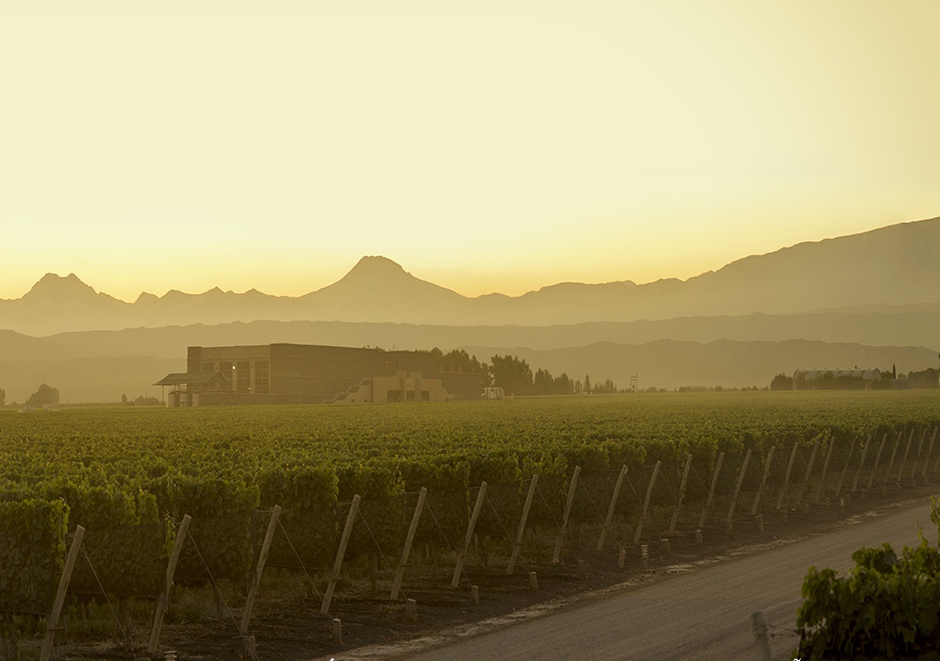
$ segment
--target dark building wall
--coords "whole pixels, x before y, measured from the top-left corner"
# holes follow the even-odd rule
[[[445,390],[452,396],[462,400],[475,400],[481,398],[483,389],[483,382],[481,373],[453,372],[440,372],[436,376],[442,380],[442,384]]]
[[[404,351],[384,351],[380,349],[290,344],[219,347],[188,347],[188,372],[202,372],[204,368],[233,370],[231,393],[204,393],[201,400],[206,404],[266,403],[321,403],[329,400],[365,379],[377,376],[392,376],[403,371],[428,378],[441,377],[448,394],[463,399],[479,399],[482,388],[482,377],[478,374],[452,373],[437,374],[434,356],[428,352]],[[239,390],[239,365],[250,365],[252,390]],[[268,365],[268,387],[266,392],[255,388],[258,364]]]
[[[352,385],[372,376],[394,373],[394,369],[389,366],[390,354],[377,349],[369,349],[283,344],[273,344],[271,348],[271,392],[292,397],[306,397],[319,402],[332,398]]]

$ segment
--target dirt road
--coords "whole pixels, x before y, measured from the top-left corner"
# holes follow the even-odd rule
[[[755,659],[756,650],[749,622],[751,613],[762,610],[774,636],[770,641],[774,659],[790,660],[799,638],[793,633],[802,582],[810,565],[833,568],[841,573],[851,565],[851,553],[860,547],[890,542],[896,549],[917,543],[919,523],[931,543],[936,542],[936,529],[929,520],[930,506],[928,498],[897,505],[894,511],[878,516],[863,512],[852,524],[816,537],[782,544],[768,550],[718,560],[705,566],[670,573],[644,587],[628,587],[602,598],[579,602],[547,615],[475,635],[446,635],[412,644],[410,649],[354,650],[336,655],[336,661],[347,659],[396,658],[414,661],[438,661],[488,659],[528,661],[532,659],[594,661],[634,659]]]

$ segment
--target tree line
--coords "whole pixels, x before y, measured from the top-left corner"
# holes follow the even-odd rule
[[[24,404],[28,407],[33,408],[40,408],[48,406],[57,406],[59,402],[59,390],[44,383],[39,386],[36,392],[30,395]],[[0,408],[6,405],[5,397],[6,393],[4,389],[0,388]]]
[[[489,363],[479,361],[475,355],[471,356],[464,350],[453,350],[445,354],[437,347],[430,351],[436,356],[438,369],[461,371],[482,374],[484,387],[502,387],[507,394],[520,395],[557,395],[587,393],[615,393],[619,391],[615,382],[608,378],[601,382],[592,382],[589,373],[582,379],[572,379],[566,372],[554,377],[548,370],[538,368],[534,372],[526,360],[510,355],[502,356],[494,354]]]
[[[846,375],[837,375],[832,372],[826,372],[812,379],[808,379],[799,374],[794,378],[781,373],[774,377],[770,385],[770,390],[853,390],[876,389],[893,389],[902,385],[907,388],[937,388],[940,375],[940,370],[933,368],[917,371],[911,371],[906,375],[898,373],[894,365],[890,370],[880,370],[880,379],[867,380],[860,376]]]

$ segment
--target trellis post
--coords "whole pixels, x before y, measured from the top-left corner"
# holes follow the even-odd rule
[[[606,534],[611,525],[616,506],[622,486],[623,482],[628,471],[628,467],[625,463],[621,469],[611,499],[604,525],[600,534],[597,546],[597,551],[601,551],[605,540]]]
[[[835,439],[830,436],[829,443],[829,448],[828,448],[819,484],[817,488],[814,500],[815,503],[819,503],[823,490],[825,489],[827,472],[831,458],[835,445]]]
[[[819,443],[818,440],[813,446],[810,458],[804,475],[804,479],[801,485],[797,496],[796,503],[797,506],[801,504],[806,487],[811,474],[812,468],[818,451]]]
[[[935,426],[928,449],[927,456],[924,461],[922,476],[926,481],[927,472],[933,446],[939,429]]]
[[[886,431],[878,449],[874,466],[868,482],[866,490],[870,491],[874,481],[883,451],[885,445],[887,441],[888,435]]]
[[[580,473],[580,467],[576,465],[568,491],[565,508],[561,525],[556,541],[552,560],[552,564],[556,565],[560,563],[560,557],[572,506]]]
[[[910,479],[913,481],[915,477],[918,466],[923,449],[924,442],[928,431],[928,427],[925,427],[922,433],[918,446],[916,458],[912,461],[913,465],[910,475]]]
[[[751,509],[751,515],[756,515],[758,510],[762,492],[769,476],[772,460],[775,452],[776,446],[771,446],[766,459],[761,481]]]
[[[679,489],[677,502],[673,514],[667,534],[671,537],[674,534],[684,497],[687,481],[691,466],[693,456],[690,452],[687,457],[680,484]]]
[[[640,538],[652,495],[653,489],[661,467],[661,460],[658,460],[654,468],[645,498],[641,517],[638,522],[633,544],[639,543]]]
[[[394,579],[390,597],[391,600],[396,600],[403,580],[404,572],[410,553],[411,548],[420,518],[422,512],[424,507],[427,494],[427,489],[422,487],[419,494],[418,502],[416,506],[403,548],[401,558]]]
[[[888,466],[885,472],[882,482],[882,487],[885,487],[890,479],[890,475],[893,468],[894,461],[896,457],[900,442],[903,436],[903,432],[898,432],[898,433]]]
[[[727,520],[728,525],[732,523],[740,490],[743,484],[747,466],[751,457],[752,451],[749,447],[746,453],[741,467],[735,489],[729,509]]]
[[[76,529],[54,600],[52,609],[46,625],[46,631],[41,650],[40,661],[50,661],[55,634],[58,629],[58,623],[64,603],[72,572],[74,568],[84,535],[85,529],[79,525]]]
[[[273,509],[272,514],[262,545],[249,589],[246,604],[244,608],[240,628],[240,633],[244,636],[247,632],[251,613],[265,565],[266,561],[276,528],[281,510],[281,506],[275,505]]]
[[[783,484],[781,488],[776,506],[777,511],[782,510],[792,468],[794,464],[798,448],[798,444],[794,443],[788,463]]]
[[[855,442],[851,442],[849,455],[846,459],[845,463],[835,490],[834,497],[838,498],[841,492],[847,471],[854,453]]]
[[[148,654],[152,655],[156,653],[158,649],[160,636],[165,613],[168,607],[176,566],[190,526],[191,516],[186,513],[180,523],[173,548],[170,555],[166,572],[164,589],[157,602],[151,634],[148,647]]]
[[[325,595],[320,610],[321,614],[328,614],[333,594],[342,569],[345,554],[355,520],[357,516],[360,502],[360,495],[354,495],[344,528]]]
[[[767,626],[762,612],[758,611],[751,615],[751,625],[756,644],[758,661],[771,661],[772,657],[770,645],[767,630]]]
[[[905,447],[905,451],[899,469],[896,481],[896,484],[900,487],[903,474],[909,454],[912,442],[915,432],[916,431],[912,428],[909,435],[908,441]]]
[[[451,584],[453,588],[457,587],[459,582],[459,578],[462,571],[464,560],[469,549],[472,539],[475,526],[484,501],[487,488],[487,481],[482,481],[475,504],[473,509],[463,545],[458,556],[454,574]]]
[[[532,504],[537,486],[538,479],[538,475],[533,475],[524,505],[523,510],[513,543],[513,547],[508,565],[507,564],[506,575],[513,573],[515,564],[521,547],[528,515]]]
[[[708,510],[712,502],[716,488],[725,453],[721,452],[718,457],[711,482],[709,493],[698,524],[698,528],[700,529],[704,526]]]
[[[863,447],[859,464],[855,474],[851,491],[853,493],[857,492],[858,484],[870,444],[872,436],[869,434]]]

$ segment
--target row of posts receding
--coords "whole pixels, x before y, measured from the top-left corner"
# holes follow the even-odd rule
[[[892,445],[886,433],[876,445],[870,435],[863,444],[855,471],[849,470],[856,446],[852,444],[831,493],[843,513],[853,494],[860,493],[863,498],[872,491],[887,448],[892,448],[879,484],[883,496],[891,486],[900,489],[905,476],[914,483],[940,471],[940,458],[932,455],[938,431],[934,429],[924,455],[927,429],[922,432],[913,461],[909,460],[915,434],[911,429],[898,467],[895,463],[904,436],[900,431]],[[811,479],[820,444],[813,445],[801,479],[793,473],[799,445],[792,448],[773,508],[786,525],[789,510],[808,512],[810,501],[818,504],[829,491],[828,471],[836,443],[830,439],[816,484]],[[256,658],[254,637],[249,634],[251,617],[272,540],[277,530],[281,508],[275,505],[251,573],[246,600],[238,627],[248,657]],[[169,556],[164,585],[156,603],[147,652],[152,656],[159,651],[162,626],[172,590],[175,569],[183,546],[190,536],[191,516],[185,515],[179,523],[175,543]],[[71,575],[83,541],[85,529],[77,525],[49,615],[40,659],[49,661]],[[668,527],[656,529],[662,557],[670,558],[680,515],[690,509],[686,500],[688,483],[693,470],[693,457],[690,453],[681,464]],[[359,515],[360,495],[353,496],[319,611],[329,616],[337,584],[341,578],[348,544]],[[395,569],[389,600],[398,601],[418,527],[427,502],[428,489],[421,488]],[[663,462],[654,463],[631,540],[646,571],[651,560],[649,543],[641,544],[645,523],[655,524],[650,509]],[[475,526],[487,500],[487,481],[480,482],[466,531],[455,551],[455,567],[450,586],[456,590],[464,573],[465,561],[475,538]],[[514,533],[507,532],[511,547],[505,573],[512,576],[524,545],[529,515],[538,491],[539,475],[530,478],[524,502]],[[568,483],[564,509],[557,524],[551,559],[552,565],[559,565],[569,533],[572,508],[579,489],[581,467],[575,466]],[[714,518],[716,489],[726,461],[725,453],[719,453],[714,462],[708,492],[693,532],[696,545],[704,544],[702,531],[710,517]],[[749,514],[757,532],[763,532],[765,522],[761,509],[777,448],[772,445],[767,452]],[[727,536],[732,537],[746,472],[755,453],[749,448],[743,456],[723,519]],[[614,524],[617,505],[628,476],[628,467],[623,465],[614,484],[598,536],[596,551],[602,551]],[[331,616],[331,635],[336,644],[342,643],[342,621]],[[405,621],[417,620],[417,605],[414,599],[405,599]],[[618,566],[623,569],[628,554],[626,536],[619,545]],[[538,591],[538,573],[528,570],[528,589]],[[866,482],[862,479],[866,461],[873,449],[875,458]],[[577,576],[584,579],[587,571],[586,561],[578,557]],[[475,605],[480,599],[479,585],[470,585],[470,599]],[[796,494],[789,507],[785,507],[789,487],[797,481]]]

